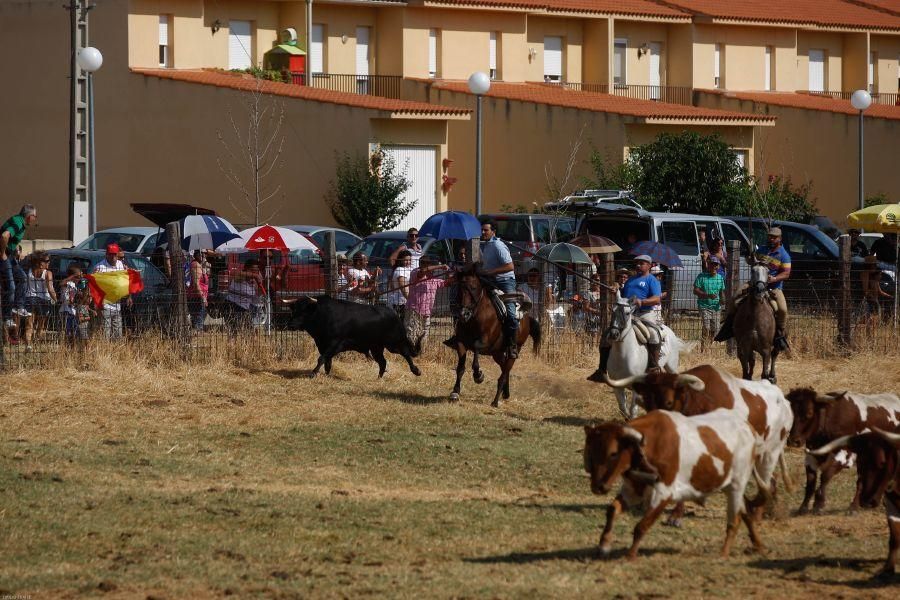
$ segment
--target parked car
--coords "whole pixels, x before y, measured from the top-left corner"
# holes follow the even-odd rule
[[[829,217],[822,215],[817,215],[811,219],[810,224],[816,227],[828,236],[831,240],[836,240],[844,233],[842,229],[837,226]]]
[[[784,284],[784,295],[792,302],[819,305],[824,299],[835,299],[840,275],[840,254],[838,244],[816,226],[786,221],[771,221],[771,226],[779,227],[782,232],[782,242],[792,259],[792,275]],[[757,247],[766,247],[769,221],[761,218],[731,217],[752,240]],[[893,293],[893,273],[882,269],[881,286],[886,292]],[[852,272],[856,272],[863,267],[863,260],[856,258],[851,265]],[[858,282],[858,277],[854,276],[854,282]]]
[[[126,324],[138,330],[157,326],[171,313],[172,291],[165,275],[151,263],[148,257],[134,252],[126,252],[124,259],[125,265],[140,272],[144,287],[143,291],[133,296],[133,309],[126,314]],[[95,266],[105,258],[105,251],[71,249],[57,249],[48,251],[50,258],[50,267],[56,286],[64,278],[70,265],[74,264],[80,267],[84,274],[90,274]]]
[[[574,237],[576,219],[572,217],[549,214],[534,214],[503,213],[499,214],[483,214],[478,216],[479,221],[484,222],[491,221],[496,224],[498,237],[509,245],[510,252],[515,262],[519,262],[530,257],[546,244],[566,241]]]
[[[104,250],[108,244],[115,243],[126,252],[137,252],[148,256],[156,247],[160,236],[165,234],[159,227],[120,227],[101,230],[93,234],[73,248],[77,250]]]
[[[693,294],[693,281],[702,269],[701,249],[698,233],[699,229],[705,229],[708,236],[722,237],[726,241],[735,240],[740,243],[742,256],[748,256],[750,249],[750,242],[734,221],[726,218],[675,213],[650,212],[635,207],[612,204],[605,204],[597,206],[584,206],[577,211],[581,213],[577,230],[579,235],[588,234],[603,236],[615,241],[623,250],[616,257],[617,262],[630,264],[632,255],[628,252],[632,242],[647,240],[663,243],[670,247],[678,254],[683,268],[670,270],[667,275],[673,278],[673,296],[670,300],[670,310],[683,311],[696,309],[696,298]],[[749,280],[749,265],[742,259],[739,274],[740,281]]]
[[[305,225],[285,225],[284,227],[300,233],[315,244],[321,249],[324,247],[325,237],[326,232],[331,231],[335,232],[335,247],[338,254],[346,254],[350,249],[362,239],[357,235],[343,229],[325,226]]]

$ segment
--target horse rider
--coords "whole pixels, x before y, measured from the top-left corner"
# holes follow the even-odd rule
[[[505,346],[509,358],[517,358],[518,348],[517,343],[518,321],[516,313],[517,306],[515,301],[510,295],[515,293],[516,289],[515,267],[508,247],[496,235],[496,229],[493,222],[484,222],[481,229],[481,266],[480,275],[490,280],[507,298],[504,303],[506,307],[506,315],[502,326]]]
[[[791,257],[782,244],[782,230],[777,227],[771,227],[768,231],[767,239],[768,247],[764,253],[758,249],[756,255],[757,260],[767,265],[769,270],[768,285],[769,294],[776,305],[775,315],[776,329],[773,346],[780,351],[785,351],[789,348],[786,337],[786,322],[788,314],[788,310],[783,290],[783,282],[791,277]],[[738,296],[730,305],[723,326],[714,339],[718,341],[724,341],[733,337],[733,324],[735,309],[749,289],[749,284],[745,284]]]
[[[652,261],[651,257],[647,255],[639,255],[634,259],[637,272],[626,281],[620,292],[621,297],[633,299],[637,307],[633,315],[647,325],[649,336],[647,343],[648,357],[648,371],[660,371],[660,355],[662,339],[657,316],[654,307],[661,303],[662,290],[659,280],[651,273]],[[599,367],[597,372],[601,375],[607,372],[609,359],[611,352],[611,344],[605,335],[601,342]]]

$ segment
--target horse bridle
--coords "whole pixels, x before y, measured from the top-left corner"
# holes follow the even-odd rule
[[[473,302],[470,306],[464,306],[461,301],[460,314],[460,321],[467,322],[472,319],[479,304],[484,296],[484,288],[480,287],[480,292],[477,297],[475,291],[472,286],[467,285],[461,281],[460,286],[461,295],[464,293],[468,293]]]

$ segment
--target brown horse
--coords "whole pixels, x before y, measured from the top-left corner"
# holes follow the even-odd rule
[[[456,371],[457,378],[450,399],[454,401],[459,400],[461,380],[465,372],[466,355],[468,351],[474,352],[473,367],[475,381],[479,383],[483,377],[478,366],[478,354],[490,355],[501,368],[501,374],[498,379],[496,393],[491,406],[498,407],[501,395],[505,399],[510,398],[509,385],[509,374],[515,362],[516,358],[509,358],[504,344],[501,321],[489,296],[491,292],[485,288],[474,265],[465,268],[459,275],[459,291],[460,317],[457,321],[453,338],[458,355],[458,361]],[[523,346],[528,337],[532,337],[534,353],[538,351],[541,335],[540,323],[529,315],[520,320],[516,341],[519,348]]]
[[[752,269],[750,288],[744,301],[739,304],[735,310],[733,330],[739,359],[742,366],[743,379],[752,380],[755,363],[754,351],[762,357],[761,378],[768,379],[772,384],[776,383],[775,362],[779,351],[773,345],[776,328],[774,312],[770,305],[767,291],[768,269],[762,265],[755,265]]]

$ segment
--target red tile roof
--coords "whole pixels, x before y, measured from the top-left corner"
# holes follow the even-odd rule
[[[539,83],[510,83],[496,82],[491,85],[488,97],[565,107],[598,112],[611,113],[652,120],[735,122],[739,124],[754,125],[774,123],[773,117],[738,112],[734,112],[646,100],[633,99],[609,94],[570,90],[558,85]],[[433,89],[470,94],[467,83],[463,81],[438,80],[431,84]]]
[[[509,8],[529,9],[570,12],[630,15],[680,18],[687,21],[691,15],[684,11],[653,0],[426,0],[431,3]]]
[[[658,0],[671,6],[685,10],[698,16],[743,21],[779,23],[808,24],[830,27],[852,27],[878,29],[900,29],[900,18],[849,0]],[[889,4],[892,0],[880,0]],[[871,2],[879,0],[863,0]],[[896,1],[891,2],[896,6]]]
[[[727,98],[732,98],[786,107],[839,113],[857,116],[858,112],[851,104],[849,100],[837,99],[826,96],[802,93],[756,92],[721,91],[716,90],[698,90],[705,93],[721,95]],[[865,116],[895,120],[900,120],[900,106],[883,105],[873,103],[865,112]]]
[[[132,72],[142,75],[192,83],[249,91],[257,90],[257,84],[263,93],[306,100],[395,113],[415,115],[463,116],[472,113],[467,109],[436,105],[434,104],[347,93],[263,80],[258,80],[238,74],[214,70],[145,69],[131,68]]]
[[[847,0],[855,4],[871,7],[888,12],[892,14],[900,16],[900,0]]]

